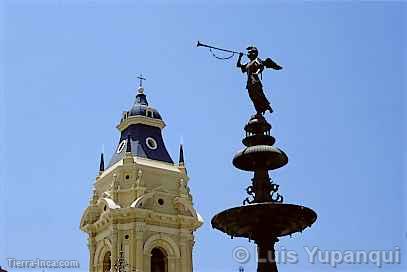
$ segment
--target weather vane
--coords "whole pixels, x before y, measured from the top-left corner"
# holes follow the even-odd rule
[[[235,54],[239,54],[238,60],[236,66],[241,69],[242,72],[247,74],[247,80],[246,89],[248,90],[249,96],[253,103],[257,113],[262,115],[268,110],[271,114],[273,111],[270,103],[266,97],[263,90],[263,86],[261,80],[264,67],[269,68],[276,70],[280,70],[283,68],[275,62],[270,58],[263,60],[258,57],[258,49],[254,46],[250,46],[246,48],[247,54],[240,52],[235,51],[216,47],[205,44],[198,41],[197,47],[204,47],[209,48],[213,56],[217,58],[223,60],[232,58]],[[216,50],[231,53],[231,55],[226,57],[220,57],[215,54],[213,50]],[[250,60],[246,63],[242,64],[241,61],[245,54]]]

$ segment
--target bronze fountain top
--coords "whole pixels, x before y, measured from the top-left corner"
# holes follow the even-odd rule
[[[246,134],[242,142],[246,146],[233,157],[233,164],[236,168],[246,171],[254,172],[251,185],[245,189],[249,196],[244,200],[242,206],[232,208],[221,212],[214,216],[211,222],[213,227],[233,237],[241,237],[256,241],[258,248],[258,265],[257,272],[278,272],[275,260],[275,251],[274,246],[280,237],[303,231],[317,220],[317,215],[312,209],[299,205],[283,203],[284,197],[278,193],[279,186],[269,177],[269,171],[280,168],[288,163],[288,157],[281,149],[274,147],[275,139],[271,134],[271,126],[264,117],[265,111],[273,112],[271,105],[264,93],[261,80],[264,67],[279,70],[283,68],[269,58],[262,60],[258,57],[258,51],[256,47],[252,46],[247,47],[248,62],[243,64],[241,60],[245,53],[214,47],[198,42],[197,46],[201,46],[209,48],[214,56],[220,59],[228,59],[239,53],[237,66],[242,72],[247,74],[247,81],[246,88],[256,110],[256,114],[251,117],[244,128]],[[232,53],[229,57],[221,58],[214,54],[213,50],[217,50]]]

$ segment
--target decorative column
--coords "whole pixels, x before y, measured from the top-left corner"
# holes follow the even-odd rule
[[[190,256],[189,260],[190,264],[189,263],[190,271],[192,272],[193,270],[193,254],[192,254],[195,243],[194,238],[191,234],[191,238],[189,242],[191,243],[189,243],[190,247]]]
[[[88,246],[90,254],[89,264],[89,268],[90,272],[96,272],[96,266],[94,262],[96,248],[96,244],[95,235],[94,233],[90,233],[89,235],[88,242]]]
[[[187,270],[187,262],[186,262],[188,257],[187,254],[187,244],[185,240],[185,238],[181,238],[181,240],[179,244],[180,246],[180,260],[181,272],[191,272]]]
[[[135,245],[135,266],[136,272],[145,272],[143,271],[144,263],[144,241],[145,223],[140,222],[136,222],[138,223],[135,223],[134,234],[135,242],[134,247]]]
[[[178,267],[179,265],[177,263],[177,258],[173,256],[169,256],[167,257],[168,259],[168,272],[177,272],[179,271],[179,267]]]
[[[136,269],[136,262],[137,264],[136,258],[137,254],[136,241],[137,232],[136,231],[136,223],[134,223],[133,228],[131,232],[130,248],[129,257],[129,265],[131,269],[131,271],[135,271],[139,272]]]
[[[191,239],[191,235],[188,230],[181,230],[180,235],[180,244],[179,242],[181,256],[180,257],[180,261],[181,271],[184,272],[192,272],[192,264],[191,259],[192,253],[190,241]]]
[[[103,263],[102,262],[98,262],[96,263],[95,264],[95,271],[98,272],[104,272],[102,271],[103,269]]]
[[[144,271],[142,272],[151,272],[151,252],[147,252],[145,255],[143,253],[144,260],[144,264],[143,262]]]
[[[118,225],[114,224],[112,226],[112,231],[111,238],[112,236],[111,242],[112,240],[111,257],[111,261],[112,267],[117,261],[118,254],[117,256],[118,250],[118,233],[117,226]]]
[[[186,271],[188,272],[192,272],[192,246],[193,238],[189,231],[185,231],[183,235],[184,235],[186,244],[186,254],[185,258],[186,266]]]

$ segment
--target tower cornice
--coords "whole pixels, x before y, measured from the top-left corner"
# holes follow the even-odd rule
[[[181,175],[186,181],[190,178],[180,170],[180,168],[172,163],[164,162],[141,157],[133,156],[133,166],[140,167],[144,167],[147,169],[153,169],[158,171],[162,171],[168,173],[172,173],[175,175]],[[124,162],[124,158],[107,169],[102,173],[96,177],[94,185],[100,180],[109,175],[113,172],[117,171],[119,167],[126,167],[126,164]]]
[[[142,124],[162,129],[166,126],[165,122],[159,119],[151,118],[143,116],[126,116],[126,113],[125,113],[120,123],[116,126],[119,131],[122,132],[126,129],[131,125]]]

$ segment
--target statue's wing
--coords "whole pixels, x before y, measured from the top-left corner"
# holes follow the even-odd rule
[[[275,70],[281,70],[282,68],[281,66],[276,63],[270,58],[266,58],[263,62],[264,66],[267,68],[271,68]]]

